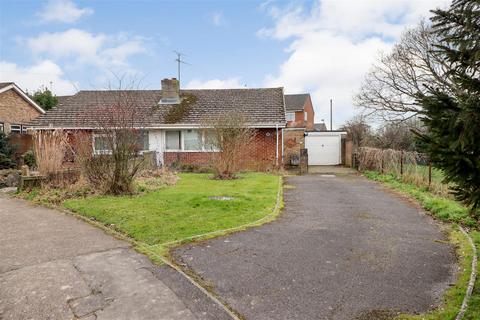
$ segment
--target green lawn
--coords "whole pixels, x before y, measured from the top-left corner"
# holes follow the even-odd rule
[[[176,185],[134,196],[115,197],[111,196],[97,196],[63,201],[63,206],[86,217],[93,218],[107,225],[114,225],[117,230],[148,246],[152,246],[218,230],[236,227],[253,222],[266,216],[274,209],[281,177],[276,175],[257,173],[249,173],[241,175],[239,179],[223,181],[210,179],[211,175],[205,174],[184,173],[179,175],[179,179]],[[209,197],[224,196],[233,197],[233,200],[214,200]]]
[[[468,214],[468,210],[459,203],[453,200],[440,197],[429,192],[426,188],[422,188],[415,185],[402,182],[391,175],[383,175],[377,172],[372,171],[368,171],[363,174],[368,178],[381,182],[396,190],[415,198],[424,208],[428,210],[437,218],[444,221],[462,224],[471,228],[470,235],[476,244],[477,250],[480,254],[480,233],[478,230],[478,225]],[[426,314],[420,315],[401,315],[395,320],[453,320],[461,306],[470,276],[472,259],[472,249],[465,236],[454,228],[450,235],[451,241],[457,245],[457,254],[459,258],[460,272],[456,284],[449,289],[445,295],[443,305],[439,308]],[[463,319],[468,320],[480,319],[480,276],[476,276],[477,278],[472,296],[466,313]],[[476,273],[480,275],[480,265],[478,265]]]

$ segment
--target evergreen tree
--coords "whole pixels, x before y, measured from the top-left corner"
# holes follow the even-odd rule
[[[11,146],[7,136],[2,132],[0,132],[0,169],[7,169],[15,167],[14,154],[15,149]]]
[[[33,94],[32,99],[41,107],[45,110],[48,110],[58,105],[58,98],[54,95],[52,93],[48,88],[44,87],[44,88],[38,90]]]
[[[473,215],[477,217],[480,206],[480,1],[470,0],[454,0],[449,9],[433,11],[434,15],[432,19],[434,33],[439,39],[439,44],[435,49],[449,64],[450,68],[449,72],[453,79],[455,89],[453,95],[440,87],[429,87],[426,94],[419,94],[419,100],[425,111],[425,116],[423,120],[427,129],[427,133],[420,135],[421,147],[428,155],[434,165],[444,171],[446,182],[452,182],[455,186],[453,192],[457,199],[471,207]]]

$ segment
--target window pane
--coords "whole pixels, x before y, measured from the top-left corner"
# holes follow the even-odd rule
[[[286,120],[289,121],[294,121],[294,113],[287,113],[286,116]]]
[[[136,144],[138,148],[138,150],[143,151],[149,150],[149,138],[148,131],[144,130],[141,130],[138,134],[137,140],[138,138],[138,140]]]
[[[205,131],[205,149],[209,151],[213,151],[218,150],[218,144],[216,135],[214,131]]]
[[[13,133],[21,133],[21,125],[13,125],[13,123],[10,127],[10,131]]]
[[[94,139],[94,145],[95,151],[104,151],[109,150],[108,137],[104,136],[95,136]]]
[[[202,150],[202,145],[201,132],[197,130],[188,130],[184,131],[184,144],[185,150]]]
[[[169,150],[180,150],[181,148],[180,135],[180,131],[166,131],[166,149]]]

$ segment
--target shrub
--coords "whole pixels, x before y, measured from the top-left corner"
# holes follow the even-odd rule
[[[8,137],[2,132],[0,132],[0,169],[8,169],[13,168],[17,165],[16,164],[14,160],[14,149],[10,143]]]
[[[30,168],[34,168],[36,165],[35,155],[33,151],[34,150],[29,150],[22,155],[23,163],[29,167]]]

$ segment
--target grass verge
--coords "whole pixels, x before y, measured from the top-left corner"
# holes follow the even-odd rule
[[[468,209],[454,200],[448,199],[429,193],[427,189],[399,181],[393,175],[383,175],[377,172],[371,171],[367,171],[363,173],[367,178],[384,183],[391,188],[414,198],[427,210],[435,217],[441,220],[454,223],[453,230],[450,234],[450,239],[457,247],[457,254],[459,258],[459,264],[460,270],[456,284],[449,289],[444,296],[444,302],[440,307],[428,313],[420,315],[399,315],[395,320],[451,320],[455,319],[463,300],[470,277],[473,254],[472,249],[466,237],[458,230],[456,230],[455,224],[461,224],[473,228],[478,227],[477,222],[468,215]],[[480,319],[480,277],[477,277],[474,289],[465,314],[463,319],[469,320]],[[480,232],[472,228],[469,233],[473,240],[480,253]],[[480,266],[478,266],[477,275],[480,271]]]

